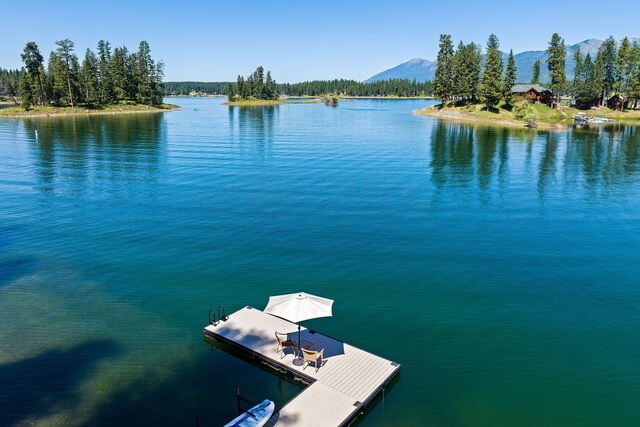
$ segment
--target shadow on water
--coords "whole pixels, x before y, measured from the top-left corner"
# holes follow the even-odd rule
[[[85,342],[69,349],[53,349],[28,359],[6,364],[0,366],[0,384],[4,384],[0,389],[0,425],[10,425],[18,422],[28,417],[39,417],[54,413],[59,405],[72,404],[81,397],[81,393],[78,389],[78,385],[91,374],[94,367],[99,361],[116,356],[120,351],[119,347],[112,341],[102,340],[94,340]]]
[[[75,181],[85,181],[91,176],[99,173],[107,174],[111,177],[146,171],[151,175],[155,174],[159,168],[160,159],[166,144],[166,124],[163,114],[132,114],[128,115],[96,115],[24,119],[24,131],[28,138],[33,140],[32,150],[38,179],[43,191],[52,191],[55,187],[55,181],[63,174],[70,175]]]
[[[137,425],[194,425],[197,416],[201,427],[216,426],[220,425],[236,416],[236,387],[240,388],[242,396],[256,404],[267,398],[276,402],[276,408],[280,407],[303,389],[303,385],[290,379],[285,375],[270,369],[228,344],[218,342],[207,338],[202,338],[211,351],[193,352],[198,355],[191,359],[182,361],[171,367],[168,376],[162,375],[160,381],[155,374],[140,379],[101,401],[84,425],[90,426]],[[249,341],[255,339],[251,333],[247,333],[243,338]],[[249,409],[245,403],[242,408]]]
[[[527,130],[477,126],[443,121],[435,122],[431,135],[431,179],[437,190],[451,187],[474,188],[482,201],[487,203],[491,188],[496,183],[501,188],[508,187],[510,172],[523,159],[526,166],[537,163],[537,184],[538,194],[541,199],[546,197],[548,187],[558,180],[582,182],[586,188],[596,193],[610,186],[633,182],[629,178],[640,173],[640,127],[620,124],[593,129],[575,129],[565,132],[538,132]],[[517,142],[527,143],[522,150],[518,150]]]

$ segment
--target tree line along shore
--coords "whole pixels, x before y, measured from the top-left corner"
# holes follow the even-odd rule
[[[516,81],[517,69],[512,49],[509,53],[505,68],[497,36],[492,33],[487,43],[486,54],[482,54],[480,46],[474,43],[464,44],[461,40],[455,50],[450,34],[441,34],[433,87],[435,98],[441,101],[440,105],[415,111],[419,114],[431,115],[455,119],[517,125],[526,124],[534,128],[541,124],[546,127],[571,120],[573,116],[581,110],[597,109],[596,115],[624,120],[640,120],[640,45],[633,43],[626,36],[619,43],[611,36],[602,45],[593,59],[590,53],[584,55],[579,48],[573,52],[574,63],[573,80],[568,79],[566,73],[566,61],[567,49],[561,36],[554,32],[548,45],[546,63],[549,73],[548,89],[540,85],[539,79],[541,63],[537,60],[533,66],[533,78],[529,84],[520,84]]]
[[[430,97],[433,93],[431,81],[421,82],[405,79],[390,79],[367,83],[346,79],[334,79],[332,80],[318,80],[295,83],[277,83],[274,79],[275,89],[279,96],[298,97],[320,97],[327,94],[337,94],[348,97],[379,97],[394,98],[417,97]],[[229,85],[236,85],[241,93],[247,90],[248,78],[240,76],[235,82],[196,82],[192,81],[178,82],[165,82],[165,96],[199,96],[214,95],[227,96],[229,92]]]
[[[319,80],[296,83],[279,83],[261,66],[245,77],[239,75],[235,82],[164,82],[164,63],[153,59],[147,42],[141,41],[136,52],[129,52],[125,46],[112,49],[108,41],[99,41],[95,52],[87,48],[82,63],[74,51],[74,43],[68,39],[56,41],[57,49],[50,53],[47,65],[36,43],[28,41],[21,55],[24,66],[21,70],[0,69],[0,101],[21,106],[0,110],[0,115],[72,114],[94,112],[154,111],[176,107],[163,104],[163,95],[227,95],[229,105],[272,105],[288,102],[281,97],[305,97],[322,98],[327,105],[337,105],[337,99],[344,97],[378,97],[389,98],[432,97],[441,101],[440,105],[415,111],[421,114],[468,120],[518,125],[527,124],[533,127],[551,125],[570,120],[576,109],[598,109],[596,114],[628,120],[640,119],[640,45],[625,37],[619,43],[611,36],[605,41],[594,56],[576,49],[573,54],[573,79],[567,78],[566,61],[567,49],[561,35],[553,33],[547,49],[546,67],[549,71],[549,81],[544,83],[548,88],[541,86],[540,77],[541,61],[533,63],[532,80],[526,84],[517,81],[517,69],[512,49],[508,54],[505,66],[497,35],[491,34],[484,53],[479,44],[459,42],[456,48],[450,34],[441,34],[434,81],[419,82],[415,80],[395,79],[365,83],[347,79]]]
[[[164,62],[152,59],[149,44],[145,41],[140,42],[137,51],[131,53],[126,46],[112,48],[108,41],[102,40],[98,41],[96,53],[88,48],[81,62],[74,50],[75,46],[70,39],[55,41],[57,48],[49,54],[47,63],[36,42],[27,42],[21,56],[24,66],[19,70],[8,70],[0,68],[0,96],[6,102],[13,103],[14,107],[0,110],[0,116],[25,115],[73,114],[92,112],[160,111],[176,107],[163,104],[164,88]]]

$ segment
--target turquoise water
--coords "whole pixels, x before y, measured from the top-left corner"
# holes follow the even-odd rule
[[[429,101],[358,100],[330,108],[320,104],[249,108],[219,106],[220,99],[178,99],[184,109],[171,114],[0,120],[0,426],[24,423],[87,425],[194,425],[196,415],[203,427],[219,425],[235,416],[235,387],[257,402],[270,397],[279,407],[301,390],[300,384],[261,368],[228,348],[206,342],[202,334],[208,310],[223,304],[228,313],[248,304],[263,309],[270,295],[303,291],[335,299],[334,317],[309,321],[304,324],[402,364],[401,376],[360,422],[362,426],[403,425],[465,426],[524,425],[639,425],[640,416],[640,128],[618,125],[588,131],[534,132],[455,124],[410,114]]]

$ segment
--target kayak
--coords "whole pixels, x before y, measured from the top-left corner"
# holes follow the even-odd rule
[[[267,422],[273,413],[275,408],[275,403],[267,399],[266,398],[263,402],[246,411],[225,425],[224,427],[261,427]]]

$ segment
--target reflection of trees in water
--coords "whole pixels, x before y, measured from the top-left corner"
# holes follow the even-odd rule
[[[496,173],[501,186],[507,186],[509,174],[509,152],[508,148],[509,130],[500,128],[484,128],[478,129],[470,125],[440,121],[434,125],[431,144],[432,156],[431,162],[432,174],[432,181],[436,187],[441,188],[446,186],[469,187],[476,178],[480,189],[484,191],[488,188]]]
[[[498,180],[501,187],[504,188],[508,187],[509,175],[509,133],[508,129],[504,128],[500,130],[499,139],[498,151],[499,155]]]
[[[251,145],[248,149],[254,150],[261,160],[270,155],[273,143],[274,123],[277,118],[278,106],[229,106],[229,122],[232,138],[235,131],[235,120],[237,112],[238,132],[239,139],[243,146],[245,141],[250,141]]]
[[[583,182],[585,187],[594,193],[611,186],[630,183],[629,176],[636,175],[640,172],[640,127],[617,124],[616,125],[603,127],[597,130],[575,130],[568,136],[565,159],[565,170],[566,180]]]
[[[141,171],[147,171],[152,179],[158,168],[160,150],[166,137],[166,124],[162,114],[142,114],[136,114],[107,116],[97,115],[24,119],[24,130],[31,140],[35,137],[36,129],[38,136],[32,145],[37,175],[44,191],[52,190],[55,179],[61,177],[80,182],[106,174],[112,179],[124,175],[131,179],[136,179]]]
[[[544,198],[546,187],[553,182],[556,175],[557,163],[558,135],[556,132],[547,132],[545,141],[543,143],[542,151],[540,155],[540,160],[538,172],[538,193],[541,198]]]
[[[452,187],[471,187],[476,181],[480,196],[484,199],[489,195],[486,191],[496,179],[499,186],[504,189],[509,186],[510,171],[516,164],[511,163],[522,157],[510,159],[510,152],[516,151],[524,154],[524,175],[537,183],[538,195],[543,198],[548,187],[561,178],[566,182],[583,182],[588,188],[597,189],[628,183],[630,175],[640,175],[640,127],[619,125],[605,127],[601,129],[571,130],[565,133],[554,132],[538,133],[526,130],[489,127],[476,127],[472,125],[439,121],[434,124],[431,139],[431,165],[432,181],[437,188]],[[527,142],[526,146],[510,145],[515,142]],[[532,164],[537,164],[537,176],[531,169]],[[561,147],[566,144],[566,152],[562,156]]]
[[[498,128],[486,128],[478,130],[477,149],[477,171],[479,187],[483,190],[487,189],[492,179],[495,168],[495,163],[494,159],[496,155],[499,133],[502,130]]]
[[[458,185],[467,186],[473,178],[474,135],[474,131],[472,127],[444,122],[437,122],[432,132],[431,157],[432,181],[436,187],[440,188],[444,187],[447,183]]]

